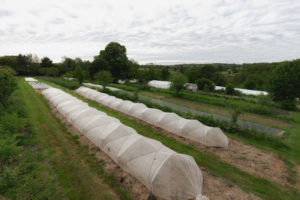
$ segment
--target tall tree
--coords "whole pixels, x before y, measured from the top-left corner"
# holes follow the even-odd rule
[[[53,63],[51,59],[47,57],[43,57],[45,58],[42,58],[40,66],[43,67],[52,67],[53,65]]]
[[[111,72],[113,77],[117,79],[124,78],[129,71],[127,54],[126,53],[126,47],[116,42],[110,42],[105,48],[105,50],[100,52],[100,56],[104,55],[102,56],[111,68]]]
[[[283,105],[287,107],[285,108],[291,109],[295,106],[294,101],[296,97],[300,97],[300,59],[290,62],[284,62],[278,65],[273,72],[270,80],[269,85],[270,92],[274,100],[277,101],[283,102]]]

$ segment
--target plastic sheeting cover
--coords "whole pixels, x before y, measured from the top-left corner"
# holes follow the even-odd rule
[[[173,113],[164,112],[157,109],[149,108],[143,104],[139,103],[134,103],[130,101],[126,101],[118,99],[108,95],[89,88],[84,87],[80,87],[75,91],[84,97],[89,98],[90,94],[98,94],[92,99],[101,104],[109,107],[113,109],[147,122],[150,124],[157,126],[170,132],[175,134],[192,140],[203,144],[207,146],[222,147],[228,147],[228,139],[226,135],[218,128],[206,126],[197,120],[191,120],[185,119]],[[109,101],[113,102],[110,104],[106,103]]]
[[[183,200],[194,199],[206,199],[201,195],[203,178],[200,170],[192,157],[187,155],[179,154],[166,147],[161,143],[155,140],[147,138],[138,134],[135,130],[122,124],[119,120],[108,116],[104,113],[95,109],[91,108],[83,102],[64,92],[58,89],[52,88],[43,91],[42,94],[51,104],[55,106],[60,114],[64,115],[69,122],[78,130],[108,155],[123,169],[135,177],[149,189],[155,195],[162,198],[172,200],[179,199]],[[77,91],[87,93],[89,90],[80,87]],[[145,108],[141,104],[137,104],[137,106],[131,108]],[[89,93],[85,95],[91,96]]]
[[[169,89],[171,85],[171,82],[167,81],[160,81],[156,80],[152,80],[148,82],[148,86],[158,88],[165,89]]]

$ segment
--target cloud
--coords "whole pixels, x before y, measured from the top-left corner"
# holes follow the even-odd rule
[[[296,0],[241,0],[225,1],[221,0],[213,1],[199,0],[195,1],[167,0],[163,1],[159,0],[148,1],[136,0],[91,0],[87,2],[82,0],[55,0],[49,1],[29,0],[23,5],[15,0],[3,1],[0,11],[0,39],[1,45],[0,54],[35,53],[40,56],[47,55],[56,61],[60,60],[62,56],[79,57],[91,59],[111,41],[116,41],[125,45],[129,56],[141,63],[151,62],[158,63],[179,63],[227,62],[232,63],[278,61],[298,58],[300,53],[300,2]]]
[[[0,9],[0,18],[9,16],[13,14],[13,13],[7,10]]]

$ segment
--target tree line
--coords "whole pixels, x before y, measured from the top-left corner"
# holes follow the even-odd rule
[[[113,81],[135,79],[140,82],[146,82],[152,80],[167,80],[173,82],[173,86],[179,95],[184,84],[188,82],[197,84],[199,90],[214,91],[215,85],[226,86],[226,93],[233,95],[237,94],[233,88],[238,87],[249,89],[264,90],[269,91],[275,101],[280,101],[288,107],[294,105],[295,99],[300,97],[300,78],[300,60],[289,61],[274,63],[229,64],[216,63],[210,64],[190,64],[168,65],[157,65],[152,63],[141,65],[135,61],[127,57],[127,51],[125,46],[115,42],[111,42],[94,57],[92,61],[85,61],[79,58],[74,59],[65,57],[60,63],[54,63],[48,56],[40,59],[36,56],[30,55],[4,56],[0,57],[0,66],[10,66],[18,75],[25,76],[32,76],[37,75],[59,77],[75,77],[80,83],[84,80],[90,80],[94,81],[101,80],[106,84]]]

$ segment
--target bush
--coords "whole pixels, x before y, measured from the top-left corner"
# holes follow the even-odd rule
[[[171,89],[174,89],[176,92],[176,96],[179,96],[180,91],[183,89],[184,89],[184,85],[186,84],[188,80],[187,80],[186,76],[182,75],[184,74],[179,73],[178,74],[174,74],[171,79]]]
[[[235,93],[235,92],[234,88],[232,84],[227,84],[226,86],[225,93],[229,95],[234,95]]]
[[[17,81],[16,83],[15,73],[12,69],[3,67],[0,67],[0,105],[1,103],[4,107],[6,105],[9,98],[13,92],[17,87]]]
[[[2,138],[0,140],[0,163],[2,164],[7,163],[16,159],[16,157],[21,150],[22,148],[18,146],[17,147],[17,143],[16,136],[12,136],[8,137]]]
[[[294,110],[296,109],[296,105],[295,100],[287,99],[288,100],[284,100],[280,101],[280,107],[286,110]]]
[[[66,80],[62,78],[46,77],[37,77],[43,80],[51,82],[61,86],[67,88],[71,90],[74,90],[80,87],[80,85],[77,81],[73,80]]]
[[[213,91],[214,91],[215,87],[215,85],[211,80],[204,78],[200,78],[202,79],[198,79],[197,78],[196,83],[198,87],[198,90]]]

